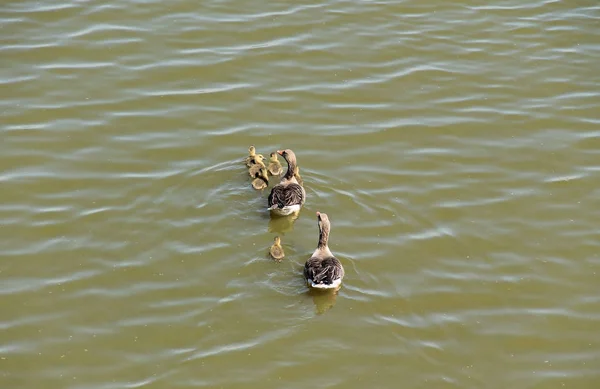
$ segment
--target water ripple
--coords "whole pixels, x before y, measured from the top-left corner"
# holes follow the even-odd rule
[[[597,170],[598,141],[597,22],[600,7],[542,0],[506,1],[489,5],[403,1],[248,4],[243,11],[233,2],[70,2],[52,5],[26,1],[4,7],[2,55],[7,65],[0,75],[0,84],[9,87],[2,105],[0,164],[2,237],[0,243],[3,309],[3,358],[8,386],[100,388],[163,386],[194,387],[279,386],[298,387],[388,387],[393,384],[467,387],[559,386],[586,387],[596,375],[598,313]],[[265,208],[268,191],[254,191],[241,160],[251,143],[263,154],[288,146],[296,151],[309,198],[298,220],[270,220]],[[330,247],[346,267],[345,283],[337,295],[308,292],[301,271],[317,242],[316,210],[329,213],[332,223]],[[281,236],[287,259],[276,264],[266,254],[276,234]]]

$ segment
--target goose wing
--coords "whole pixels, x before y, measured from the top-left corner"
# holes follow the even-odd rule
[[[304,275],[307,280],[310,279],[315,284],[324,284],[328,285],[333,283],[335,280],[343,278],[344,274],[344,270],[339,260],[332,256],[324,258],[312,257],[306,262],[304,269]]]
[[[273,187],[268,198],[268,206],[271,207],[276,204],[280,208],[287,206],[298,205],[302,205],[304,201],[304,193],[303,188],[299,185],[295,183],[289,183],[291,184],[283,185],[279,184]]]

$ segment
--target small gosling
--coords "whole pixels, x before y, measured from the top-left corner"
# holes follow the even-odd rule
[[[265,159],[264,158],[261,154],[257,154],[255,157],[255,163],[249,168],[248,172],[251,177],[255,177],[256,173],[262,169],[266,167],[263,161]]]
[[[285,255],[283,249],[281,245],[281,241],[279,236],[274,237],[274,243],[270,248],[270,254],[272,258],[278,262],[279,262],[283,259]]]
[[[249,155],[244,159],[244,163],[245,163],[247,167],[251,167],[255,162],[256,152],[255,147],[256,146],[252,145],[248,148]]]
[[[276,176],[280,176],[283,171],[282,165],[281,164],[278,159],[277,154],[276,152],[272,152],[270,155],[270,162],[268,166],[268,171],[271,175]]]
[[[268,175],[266,169],[263,168],[256,172],[254,180],[252,182],[252,187],[257,190],[262,190],[268,187]]]
[[[297,165],[294,170],[294,176],[296,179],[299,185],[301,185],[303,188],[303,180],[301,176],[300,177],[299,168]]]

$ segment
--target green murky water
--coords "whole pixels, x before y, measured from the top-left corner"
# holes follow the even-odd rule
[[[600,242],[600,69],[600,7],[596,2],[518,1],[483,2],[405,1],[252,2],[22,1],[0,5],[1,46],[0,241],[0,388],[88,389],[147,388],[593,388],[600,382]],[[295,150],[309,197],[297,221],[271,221],[265,211],[267,193],[254,192],[241,161],[251,143],[263,153],[286,147]],[[347,268],[344,284],[338,295],[311,295],[302,281],[301,268],[317,243],[316,210],[328,213],[332,222],[330,247]],[[281,234],[287,258],[279,265],[266,258],[274,234]]]

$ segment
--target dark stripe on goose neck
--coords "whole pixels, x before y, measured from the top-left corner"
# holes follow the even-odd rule
[[[294,171],[296,166],[296,162],[295,159],[289,160],[286,155],[286,157],[285,158],[288,165],[287,171],[285,175],[284,174],[284,178],[289,180],[290,179],[293,177],[294,177]]]
[[[330,229],[329,225],[327,223],[323,223],[322,227],[320,226],[318,247],[319,249],[327,247]]]

